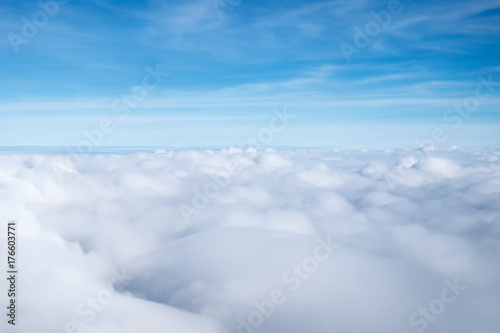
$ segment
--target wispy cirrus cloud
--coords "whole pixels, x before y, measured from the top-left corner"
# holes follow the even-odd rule
[[[86,114],[92,118],[107,115],[112,101],[140,83],[146,66],[160,65],[171,74],[161,87],[147,97],[134,112],[142,117],[163,114],[168,117],[177,112],[184,112],[186,117],[211,114],[215,117],[250,113],[264,114],[274,107],[287,105],[303,115],[306,122],[312,121],[310,115],[325,121],[339,121],[382,123],[390,120],[435,122],[443,108],[467,97],[474,89],[478,76],[493,73],[498,82],[498,33],[498,1],[469,1],[421,3],[402,1],[403,11],[348,64],[339,48],[341,41],[353,43],[354,27],[362,27],[373,18],[371,12],[385,10],[387,4],[373,1],[355,1],[347,3],[339,1],[243,2],[226,13],[222,21],[211,0],[155,2],[131,2],[126,4],[116,1],[95,0],[69,3],[16,55],[5,37],[0,46],[7,60],[0,65],[4,76],[0,81],[1,117],[10,117],[43,114],[48,118],[63,117],[71,128],[78,128],[78,118]],[[7,2],[0,7],[6,18],[0,25],[2,35],[21,30],[23,16],[29,17],[39,6]],[[495,105],[498,96],[492,95],[468,122],[496,121]]]

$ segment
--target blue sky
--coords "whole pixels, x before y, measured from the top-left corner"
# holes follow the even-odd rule
[[[275,111],[284,109],[296,116],[283,132],[274,133],[270,146],[316,146],[342,148],[374,148],[417,147],[422,140],[440,145],[500,147],[500,84],[481,85],[480,77],[487,81],[500,82],[500,1],[287,1],[214,0],[118,1],[97,0],[77,1],[8,1],[0,4],[0,53],[0,145],[42,145],[75,146],[87,139],[83,132],[97,130],[102,119],[111,120],[113,129],[103,134],[99,146],[235,146],[268,128]],[[147,68],[169,73],[120,119],[112,106],[114,101],[141,89]],[[346,58],[345,45],[358,49]],[[464,103],[469,103],[470,112],[464,110]]]

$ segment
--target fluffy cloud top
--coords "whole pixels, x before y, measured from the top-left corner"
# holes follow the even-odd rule
[[[2,318],[2,332],[237,332],[242,333],[263,332],[417,332],[498,333],[500,304],[500,151],[490,150],[390,151],[344,151],[322,150],[294,151],[230,150],[218,151],[192,151],[88,155],[74,160],[58,154],[4,154],[0,156],[0,214],[2,223],[17,220],[19,278],[18,317],[15,329]],[[1,230],[1,247],[5,249],[5,230]],[[6,291],[5,280],[0,285]]]

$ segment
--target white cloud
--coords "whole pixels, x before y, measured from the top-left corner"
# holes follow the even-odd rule
[[[416,332],[424,327],[426,332],[497,332],[500,322],[497,315],[500,308],[500,239],[500,152],[495,150],[428,150],[425,158],[410,151],[335,151],[331,150],[263,151],[230,149],[222,151],[191,151],[121,154],[96,154],[83,157],[83,161],[55,174],[64,157],[53,154],[0,154],[0,221],[16,220],[18,226],[19,266],[19,314],[16,332],[63,332],[72,325],[81,326],[81,332],[270,332]],[[193,205],[194,188],[203,193],[205,185],[224,175],[228,162],[242,166],[186,224],[179,210],[180,205]],[[450,303],[443,303],[443,294],[451,298],[449,283],[463,286]],[[427,320],[419,311],[429,309],[432,320]],[[271,303],[276,292],[281,292],[281,302]],[[2,320],[2,331],[15,332]],[[5,233],[3,229],[0,238],[4,245]],[[326,246],[331,241],[339,246]]]

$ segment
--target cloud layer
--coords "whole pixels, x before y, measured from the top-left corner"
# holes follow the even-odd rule
[[[69,164],[63,154],[0,154],[0,214],[3,221],[16,220],[18,225],[19,299],[18,332],[166,332],[352,332],[498,332],[500,303],[500,226],[500,152],[496,150],[340,151],[331,150],[265,151],[231,149],[220,151],[192,151],[86,155],[77,165]]]

